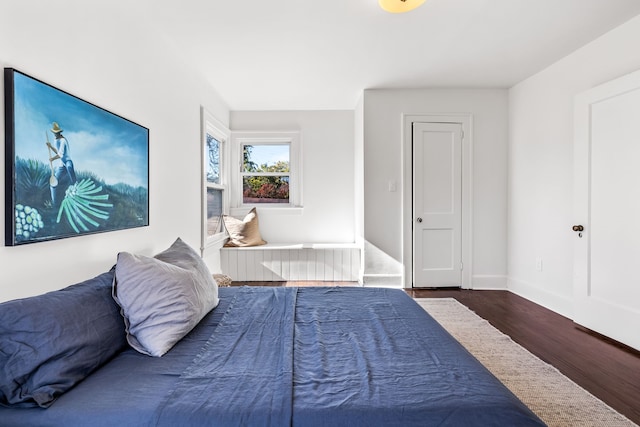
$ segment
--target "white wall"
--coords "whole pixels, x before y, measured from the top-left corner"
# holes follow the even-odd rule
[[[283,213],[282,209],[272,210],[268,208],[258,209],[261,233],[264,239],[270,242],[302,242],[355,243],[355,210],[354,189],[355,184],[354,165],[354,125],[355,119],[353,111],[232,111],[230,119],[232,131],[281,131],[298,130],[301,134],[303,185],[302,189],[303,207],[302,212],[294,213]]]
[[[108,3],[80,2],[65,5],[60,2],[41,2],[36,6],[26,2],[2,2],[0,9],[0,66],[14,68],[140,124],[150,129],[150,226],[141,228],[32,244],[16,247],[0,247],[0,301],[41,293],[84,280],[109,269],[115,262],[118,251],[128,251],[150,255],[168,247],[178,235],[197,250],[200,245],[200,104],[204,106],[222,121],[228,123],[228,107],[204,80],[184,67],[176,54],[137,22],[129,22],[126,17],[111,10]],[[0,151],[0,164],[4,165],[4,150]],[[4,225],[4,208],[0,213],[0,223]]]
[[[496,288],[506,287],[506,199],[508,114],[507,91],[500,89],[418,89],[414,90],[366,90],[364,96],[364,122],[365,158],[364,167],[365,203],[365,239],[398,261],[402,261],[403,254],[402,227],[402,125],[402,114],[437,114],[470,113],[473,119],[473,223],[472,250],[473,264],[472,279],[474,288]],[[398,183],[397,192],[388,192],[389,181]]]
[[[576,234],[572,231],[573,145],[573,120],[574,96],[583,91],[636,70],[640,69],[640,51],[637,44],[640,39],[640,15],[590,43],[544,70],[516,85],[509,92],[509,166],[508,289],[572,318],[573,240]],[[536,258],[542,259],[542,272],[536,270]]]

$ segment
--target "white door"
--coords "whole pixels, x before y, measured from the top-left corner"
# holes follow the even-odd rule
[[[462,274],[462,125],[455,123],[413,123],[413,287],[461,287]]]
[[[640,71],[587,91],[576,98],[575,123],[574,164],[575,231],[574,282],[574,322],[640,350],[640,229],[638,225],[640,218]]]

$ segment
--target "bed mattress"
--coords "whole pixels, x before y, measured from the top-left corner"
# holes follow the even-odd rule
[[[233,425],[298,426],[418,426],[540,426],[544,424],[481,364],[403,291],[383,288],[320,287],[298,288],[270,287],[232,287],[219,289],[220,304],[172,349],[161,358],[149,357],[128,348],[62,396],[49,408],[0,408],[0,426],[229,426]]]

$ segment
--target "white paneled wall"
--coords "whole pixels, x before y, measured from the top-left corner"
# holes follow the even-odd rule
[[[228,275],[235,281],[358,281],[359,275],[361,250],[356,244],[268,244],[261,246],[240,248],[226,247],[221,249],[221,267],[222,273]]]

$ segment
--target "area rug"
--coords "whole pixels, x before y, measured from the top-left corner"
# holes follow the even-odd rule
[[[462,304],[452,298],[417,298],[416,301],[523,402],[550,427],[560,426],[564,427],[587,426],[601,427],[616,426],[635,426],[637,425],[576,384],[552,366],[543,361],[512,340]]]

